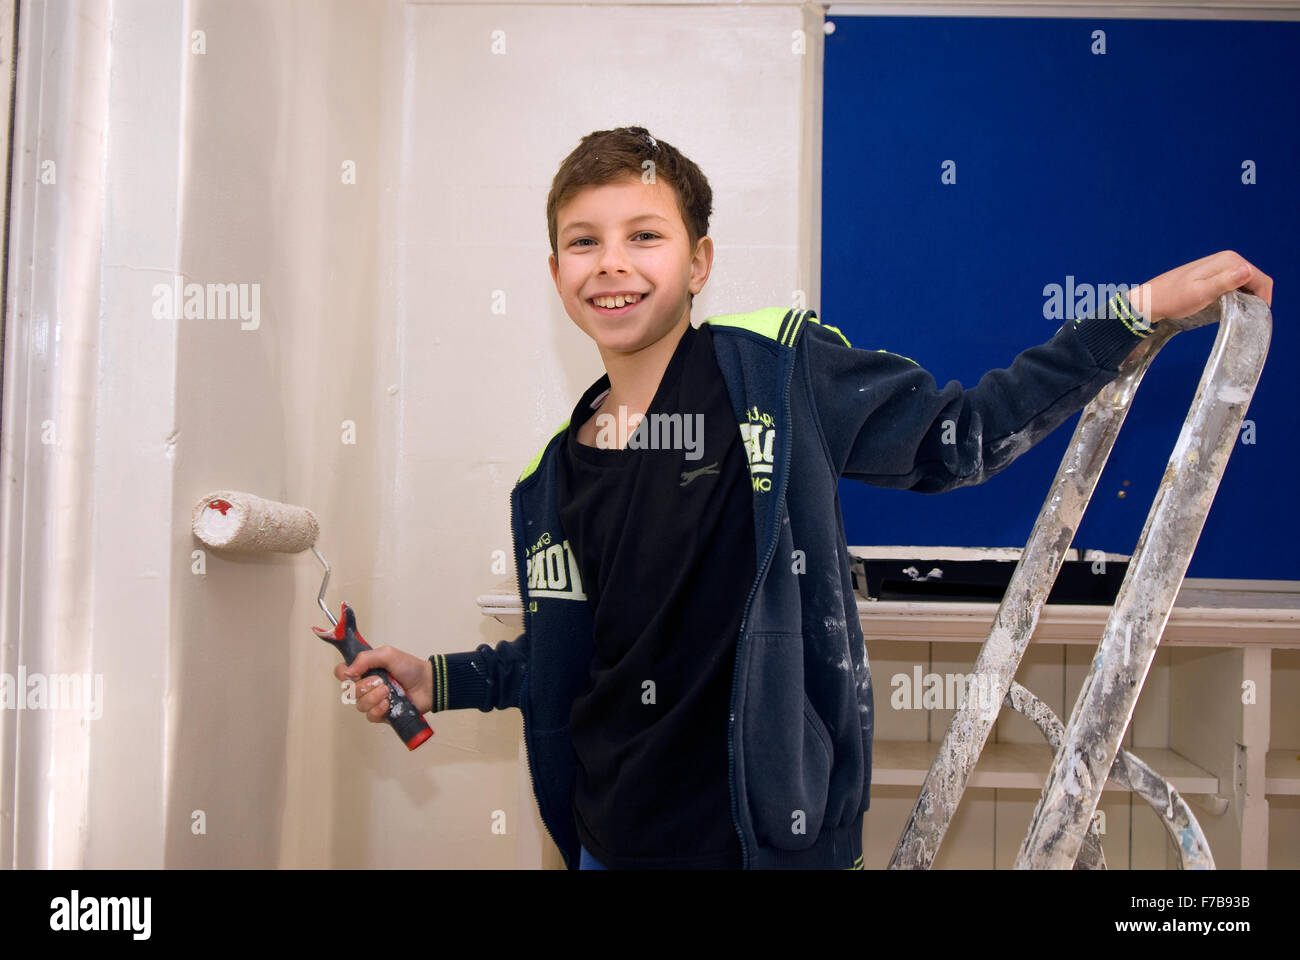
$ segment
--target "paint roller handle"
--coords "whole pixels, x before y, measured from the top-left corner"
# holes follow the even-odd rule
[[[373,668],[363,673],[364,677],[377,676],[388,688],[388,699],[389,707],[387,720],[410,750],[414,750],[432,735],[432,731],[419,711],[406,695],[405,690],[382,668]],[[344,601],[340,618],[333,631],[324,631],[313,627],[314,634],[340,651],[346,663],[350,665],[362,651],[373,649],[357,631],[355,612]]]

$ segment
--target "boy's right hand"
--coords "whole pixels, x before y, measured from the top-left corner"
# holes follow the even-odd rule
[[[391,646],[381,646],[358,654],[351,664],[339,663],[334,666],[334,675],[342,682],[354,681],[355,707],[366,714],[371,723],[382,723],[388,720],[388,688],[378,677],[362,677],[369,669],[382,668],[405,690],[406,696],[422,715],[430,711],[433,703],[433,679],[431,662]]]

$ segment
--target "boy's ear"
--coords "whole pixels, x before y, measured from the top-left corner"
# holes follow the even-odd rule
[[[701,292],[709,277],[714,257],[714,247],[711,237],[705,236],[698,241],[696,250],[693,260],[693,278],[688,287],[695,287],[695,278],[698,278],[699,289],[692,291],[692,295]]]
[[[556,256],[553,254],[548,256],[548,265],[553,281],[556,285],[558,293],[558,264]]]

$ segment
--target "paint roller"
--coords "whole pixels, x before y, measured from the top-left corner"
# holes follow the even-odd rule
[[[233,491],[217,491],[202,498],[194,507],[192,521],[194,536],[218,553],[252,555],[268,552],[297,553],[310,548],[323,565],[325,572],[318,595],[318,603],[334,626],[333,632],[312,627],[316,636],[337,648],[347,664],[351,664],[360,652],[371,648],[357,630],[355,612],[343,601],[339,620],[331,614],[324,598],[331,568],[315,546],[320,527],[316,516],[308,509],[265,499],[248,493]],[[374,668],[365,672],[364,677],[377,676],[388,688],[388,722],[411,751],[431,736],[433,732],[397,682],[383,668]]]

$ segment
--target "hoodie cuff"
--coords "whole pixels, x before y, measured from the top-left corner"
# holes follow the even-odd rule
[[[486,682],[473,662],[477,655],[474,651],[449,654],[435,654],[428,657],[432,666],[433,686],[432,712],[473,707],[481,709],[485,694]]]
[[[1135,310],[1124,291],[1117,291],[1109,300],[1104,308],[1089,317],[1075,321],[1075,332],[1099,367],[1117,368],[1119,364],[1137,344],[1148,337],[1156,325],[1148,322],[1145,317]]]

